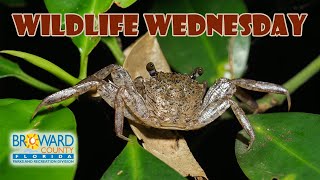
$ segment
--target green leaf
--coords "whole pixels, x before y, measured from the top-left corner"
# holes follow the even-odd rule
[[[76,13],[82,16],[86,13],[92,13],[96,15],[102,13],[106,11],[110,8],[113,3],[113,0],[65,0],[61,1],[53,0],[45,0],[45,4],[47,8],[50,13],[62,13],[63,15],[66,13]],[[88,56],[100,41],[100,37],[95,37],[85,36],[83,33],[80,35],[72,38],[73,43],[77,46],[81,56],[80,65],[80,69],[79,78],[82,79],[87,76],[87,70]]]
[[[47,8],[50,13],[62,13],[63,15],[66,13],[76,13],[82,15],[85,13],[92,13],[96,14],[104,12],[108,10],[111,6],[113,2],[113,0],[63,0],[59,1],[53,0],[44,0],[45,4]]]
[[[319,142],[320,122],[320,115],[304,113],[274,113],[270,114],[253,115],[249,116],[250,121],[254,128],[256,136],[256,139],[251,150],[247,151],[247,146],[237,139],[236,143],[236,154],[240,166],[249,179],[320,179],[320,146]],[[247,135],[242,131],[239,133],[245,136]]]
[[[7,60],[7,59],[0,56],[0,78],[8,77],[13,76],[17,76],[17,75],[22,73],[23,72],[20,68],[18,64],[15,63],[10,61],[11,60]]]
[[[228,55],[229,43],[229,37],[222,37],[216,34],[215,33],[212,37],[206,36],[206,33],[198,37],[173,37],[171,31],[171,25],[167,35],[163,37],[157,37],[164,54],[172,68],[177,71],[183,73],[190,73],[196,67],[203,67],[205,71],[203,75],[199,79],[199,81],[207,80],[211,85],[217,78],[224,76],[231,77],[229,71],[229,59]],[[242,0],[218,1],[199,0],[199,1],[184,0],[176,1],[164,0],[162,1],[155,1],[153,6],[150,12],[165,13],[198,13],[204,16],[207,13],[242,13],[247,12],[244,2]],[[233,53],[235,63],[241,63],[241,69],[237,71],[237,76],[241,75],[245,69],[245,67],[249,51],[250,38],[246,37],[239,37],[235,39],[234,48],[240,49],[241,49],[241,53],[234,53],[235,49],[232,51]]]
[[[58,89],[49,85],[46,84],[32,77],[25,73],[20,69],[19,65],[4,58],[0,56],[0,80],[1,78],[10,77],[14,77],[19,79],[26,83],[43,91],[50,92],[54,92],[58,91]]]
[[[31,121],[31,117],[35,109],[40,102],[39,100],[29,100],[7,99],[1,99],[0,102],[0,173],[0,179],[49,179],[73,179],[76,169],[76,165],[63,167],[61,166],[54,167],[50,166],[42,167],[26,167],[28,166],[18,167],[12,166],[9,161],[10,147],[9,142],[11,133],[13,132],[26,131],[36,129],[39,131],[54,131],[71,132],[76,135],[76,123],[74,115],[68,108],[64,108],[45,114],[37,115],[34,120]]]
[[[0,0],[0,4],[4,4],[10,7],[22,7],[26,5],[27,3],[27,1],[25,0]]]
[[[112,180],[121,179],[130,179],[137,180],[135,179],[144,180],[151,179],[158,180],[165,178],[166,179],[185,179],[181,175],[157,158],[142,148],[138,143],[136,137],[130,135],[130,140],[119,156],[115,160],[105,173],[101,179],[104,180],[114,179]]]
[[[9,55],[15,56],[21,58],[38,67],[43,69],[52,74],[58,78],[62,80],[71,85],[74,85],[80,81],[62,69],[58,66],[47,60],[38,56],[28,53],[19,51],[11,50],[2,50],[0,53],[11,54]]]
[[[130,6],[135,2],[138,0],[116,0],[114,1],[116,5],[122,8],[126,8]]]

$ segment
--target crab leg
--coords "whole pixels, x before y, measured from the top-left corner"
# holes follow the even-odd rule
[[[265,82],[252,80],[246,79],[233,79],[235,80],[231,80],[234,84],[240,87],[250,90],[261,92],[273,93],[282,94],[286,95],[288,103],[288,110],[290,110],[291,104],[291,99],[288,90],[281,86],[276,84]]]
[[[112,79],[115,84],[119,87],[119,91],[117,96],[121,96],[124,102],[125,102],[125,106],[130,110],[131,114],[133,114],[139,119],[145,119],[150,116],[149,115],[148,110],[145,104],[142,96],[138,93],[132,80],[128,72],[124,69],[120,67],[115,71],[112,71],[111,74]]]
[[[152,127],[158,127],[160,126],[155,119],[151,118],[149,118],[149,113],[147,109],[144,104],[137,104],[135,97],[129,94],[126,88],[123,86],[124,87],[120,87],[115,98],[115,102],[114,106],[115,112],[115,131],[117,136],[125,140],[129,139],[123,135],[123,131],[124,117],[125,111],[128,111],[134,114],[140,122]]]
[[[203,108],[204,108],[209,104],[217,100],[218,99],[222,99],[228,97],[232,97],[233,95],[236,91],[236,89],[235,85],[232,84],[229,79],[223,78],[221,78],[217,80],[217,81],[214,85],[210,87],[205,96],[203,100],[202,107]]]
[[[154,127],[156,128],[161,126],[157,120],[157,119],[150,117],[150,114],[144,102],[141,98],[141,102],[139,99],[141,96],[138,98],[133,95],[133,96],[128,93],[127,88],[121,95],[123,100],[124,100],[126,106],[127,106],[129,111],[141,121],[139,122],[148,126]]]
[[[206,108],[202,110],[198,119],[201,125],[201,126],[197,128],[200,128],[210,123],[216,119],[220,116],[231,106],[231,107],[239,122],[242,126],[243,128],[250,137],[249,148],[248,146],[249,150],[251,146],[255,139],[255,137],[253,129],[251,126],[249,121],[245,115],[244,111],[233,101],[231,99],[223,98],[225,99],[220,99],[213,102],[209,104]]]
[[[107,82],[103,80],[100,82],[102,83],[97,89],[98,94],[113,108],[115,108],[116,95],[119,94],[118,91],[119,88],[112,82],[111,81]],[[125,107],[124,112],[124,116],[133,121],[136,121],[136,119]]]
[[[142,97],[137,91],[135,88],[134,84],[128,72],[120,66],[114,65],[111,72],[109,68],[105,68],[94,74],[96,78],[103,78],[107,76],[106,71],[111,74],[112,79],[114,83],[115,84],[119,87],[118,91],[123,88],[125,89],[120,92],[116,93],[119,94],[116,96],[120,96],[124,99],[125,104],[130,110],[133,114],[139,118],[144,119],[149,116],[148,115],[148,111],[146,106]]]
[[[122,69],[123,68],[119,66],[114,64],[110,64],[112,65],[109,65],[105,67],[93,74],[87,78],[82,81],[85,81],[93,77],[99,79],[97,80],[102,80],[106,78],[106,77],[110,75],[110,73],[111,73],[118,70],[118,69]]]
[[[117,136],[123,139],[128,141],[129,139],[123,135],[124,116],[124,112],[125,106],[124,102],[120,94],[123,93],[124,89],[125,88],[119,88],[119,89],[115,98],[114,108],[115,110],[115,131]]]
[[[36,114],[41,108],[41,107],[49,105],[60,102],[69,98],[83,94],[94,88],[98,86],[99,82],[99,80],[102,80],[106,78],[113,70],[117,68],[121,68],[122,67],[112,64],[100,70],[92,75],[81,81],[76,85],[72,87],[59,91],[47,97],[39,104],[34,113],[33,118]]]
[[[41,108],[45,106],[60,102],[64,100],[68,99],[72,97],[81,95],[96,87],[99,83],[98,81],[88,81],[63,90],[57,92],[51,95],[46,97],[38,106],[34,112],[33,117],[34,117]]]
[[[241,101],[247,105],[248,105],[249,109],[253,112],[257,111],[258,107],[258,105],[256,101],[248,94],[240,88],[237,88],[237,90],[234,95]]]
[[[203,109],[200,113],[198,120],[200,122],[200,126],[202,126],[198,128],[200,128],[210,123],[216,119],[224,113],[230,106],[228,99],[219,99],[217,100],[212,102]]]
[[[255,136],[254,131],[248,119],[245,115],[244,111],[237,105],[237,103],[231,100],[228,101],[231,106],[231,107],[239,122],[248,135],[249,135],[250,139],[248,147],[249,150],[255,139]]]
[[[112,74],[111,75],[113,82],[105,83],[101,86],[98,87],[98,92],[102,97],[110,106],[115,108],[115,130],[118,136],[123,139],[128,139],[122,135],[123,123],[124,116],[131,120],[137,122],[139,119],[139,123],[146,122],[146,124],[150,126],[155,127],[159,126],[156,121],[149,118],[149,112],[145,104],[142,96],[138,93],[132,80],[128,72],[120,66],[114,65],[111,70],[105,68],[94,74],[96,78],[104,78],[108,75],[104,72],[107,71]]]

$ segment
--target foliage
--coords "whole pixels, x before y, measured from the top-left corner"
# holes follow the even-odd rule
[[[129,141],[126,146],[105,173],[101,179],[103,180],[114,179],[156,179],[163,179],[164,176],[168,179],[185,179],[181,175],[169,167],[164,163],[155,157],[139,145],[135,136],[131,136]]]
[[[318,132],[320,124],[320,116],[315,114],[301,113],[274,113],[270,114],[252,115],[249,117],[256,133],[256,141],[251,150],[247,151],[246,145],[238,139],[236,143],[236,152],[239,163],[247,176],[253,179],[299,179],[303,178],[312,179],[320,176],[320,157],[318,151],[319,147],[318,143],[318,137],[314,135]],[[240,133],[242,136],[246,136],[242,130]]]

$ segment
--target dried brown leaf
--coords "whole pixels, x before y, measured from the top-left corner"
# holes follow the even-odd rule
[[[147,34],[140,38],[133,44],[127,48],[124,52],[124,53],[126,57],[123,67],[128,71],[133,79],[139,76],[141,76],[145,78],[149,78],[149,75],[147,71],[146,72],[146,67],[147,63],[152,62],[154,63],[158,71],[167,72],[171,72],[170,67],[167,62],[165,58],[155,37],[150,36]]]
[[[130,124],[133,131],[138,138],[143,141],[143,147],[151,153],[163,161],[182,175],[195,177],[197,179],[207,179],[205,172],[203,170],[193,156],[187,144],[186,140],[175,131],[149,128],[136,124]],[[153,62],[158,70],[164,72],[171,72],[168,64],[161,50],[156,38],[151,36],[147,33],[136,42],[125,50],[126,59],[123,66],[130,74],[132,78],[135,78],[141,76],[145,78],[149,78],[149,74],[146,70],[146,64],[149,62]]]

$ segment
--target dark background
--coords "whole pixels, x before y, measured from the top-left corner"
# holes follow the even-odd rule
[[[285,13],[294,12],[309,14],[304,25],[303,37],[291,37],[281,38],[269,37],[253,38],[250,51],[248,69],[244,77],[253,79],[281,84],[285,82],[299,71],[320,54],[320,37],[319,33],[320,17],[320,2],[316,0],[310,1],[292,1],[272,0],[260,2],[245,0],[250,13],[257,12],[271,15],[277,12]],[[76,179],[99,179],[127,142],[116,137],[113,130],[113,119],[114,111],[105,102],[89,99],[81,96],[78,101],[70,106],[76,117],[77,121],[79,140],[79,162]],[[69,38],[61,37],[17,37],[10,13],[32,13],[47,12],[43,2],[38,0],[30,1],[26,7],[10,8],[0,4],[0,50],[9,49],[28,52],[50,60],[74,76],[78,76],[79,55],[78,51]],[[246,178],[237,163],[234,153],[234,141],[236,134],[241,128],[237,121],[224,121],[220,123],[212,123],[206,128],[191,132],[183,132],[196,158],[202,166],[210,179]],[[320,113],[319,96],[319,74],[312,78],[292,94],[292,111],[299,112]],[[14,78],[0,79],[0,98],[41,99],[48,95]],[[101,43],[90,53],[88,75],[107,65],[116,62],[106,46]],[[22,69],[29,74],[41,80],[59,88],[69,87],[44,71],[21,60],[6,56],[19,64]],[[145,13],[153,2],[140,0],[132,6],[124,10],[113,5],[111,12],[133,12]],[[124,49],[137,38],[121,37]],[[272,112],[286,110],[286,105],[271,109]],[[144,26],[140,23],[140,35],[147,31]],[[253,94],[257,97],[262,95]]]

